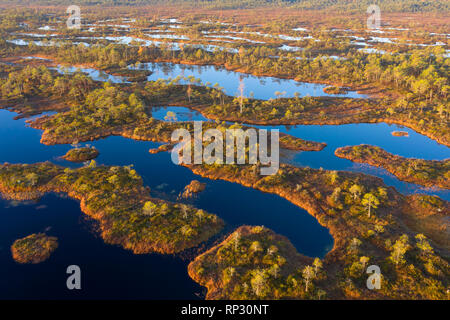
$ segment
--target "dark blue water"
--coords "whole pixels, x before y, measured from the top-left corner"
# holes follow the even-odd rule
[[[175,200],[185,186],[195,179],[207,184],[206,191],[200,194],[191,203],[195,206],[217,214],[231,226],[235,227],[246,224],[255,225],[263,225],[288,237],[294,244],[300,252],[310,256],[323,256],[332,248],[332,241],[327,230],[321,227],[313,217],[303,210],[276,195],[268,194],[236,184],[224,181],[213,181],[196,176],[188,169],[172,163],[170,153],[161,153],[154,155],[144,153],[150,148],[156,148],[157,144],[149,142],[138,142],[120,137],[111,137],[93,144],[100,150],[99,163],[110,165],[127,165],[132,163],[144,179],[144,183],[152,189],[154,194],[166,199]]]
[[[23,202],[16,202],[14,207],[7,201],[0,202],[0,225],[5,231],[0,238],[0,270],[13,280],[0,282],[0,298],[116,298],[191,299],[201,290],[187,275],[187,263],[178,258],[155,255],[136,256],[118,247],[107,245],[92,232],[76,201],[48,195],[38,203],[29,205]],[[305,211],[277,196],[223,181],[213,181],[195,176],[189,169],[173,164],[169,153],[151,155],[147,150],[160,146],[158,143],[136,141],[120,137],[111,137],[90,143],[101,152],[96,162],[107,165],[133,165],[144,180],[145,185],[150,187],[153,195],[170,200],[175,200],[184,187],[194,179],[207,183],[206,191],[188,202],[197,207],[216,214],[227,222],[227,232],[241,225],[263,225],[288,237],[299,251],[305,255],[322,257],[332,248],[333,242],[328,230],[319,225],[317,221]],[[0,139],[0,162],[21,163],[34,163],[48,160],[60,165],[78,167],[60,158],[71,146],[45,146],[39,143],[41,132],[25,126],[24,120],[12,120],[14,114],[0,109],[0,135],[5,138]],[[21,266],[12,260],[9,249],[14,240],[36,232],[43,232],[48,227],[52,227],[47,234],[60,237],[60,246],[48,261],[36,266]],[[83,271],[83,290],[79,293],[68,292],[65,288],[66,268],[72,264],[79,265]]]
[[[187,276],[186,270],[188,262],[172,256],[152,255],[135,255],[119,247],[106,245],[93,231],[93,226],[85,220],[80,210],[78,202],[52,194],[46,196],[38,203],[13,203],[0,200],[0,269],[2,276],[0,280],[0,299],[159,299],[197,299],[195,293],[199,293],[203,290]],[[45,232],[49,235],[58,237],[59,247],[46,262],[35,265],[22,265],[15,263],[11,257],[10,246],[14,240],[38,232]],[[66,270],[69,265],[77,265],[81,268],[82,290],[69,291],[66,286],[67,275]]]

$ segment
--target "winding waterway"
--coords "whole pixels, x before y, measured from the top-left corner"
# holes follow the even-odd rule
[[[107,245],[96,235],[91,224],[80,211],[78,202],[50,193],[38,202],[14,202],[1,200],[0,205],[0,269],[9,276],[0,280],[0,298],[104,298],[195,299],[202,289],[187,276],[187,262],[178,257],[153,254],[137,256],[119,247]],[[216,214],[227,222],[225,233],[242,224],[265,226],[289,238],[300,253],[315,257],[322,257],[333,247],[333,241],[328,231],[304,210],[275,195],[265,193],[225,181],[213,181],[195,176],[189,169],[172,164],[169,153],[149,154],[148,149],[158,147],[159,143],[136,141],[120,137],[111,137],[88,143],[94,146],[101,152],[96,162],[107,165],[134,165],[153,195],[170,200],[176,200],[177,196],[190,181],[197,179],[207,184],[206,191],[189,201],[194,206]],[[405,193],[424,192],[450,199],[449,192],[440,190],[426,190],[416,185],[402,182],[383,170],[363,165],[356,165],[349,161],[334,156],[335,148],[366,143],[380,146],[389,152],[408,157],[443,160],[450,157],[450,149],[407,128],[382,123],[332,126],[265,127],[275,128],[299,138],[328,143],[322,152],[283,152],[283,160],[297,166],[362,172],[382,177],[386,183]],[[286,92],[286,96],[292,96],[296,91],[303,95],[324,95],[322,85],[297,83],[291,80],[249,76],[215,67],[196,67],[162,64],[148,64],[145,68],[154,71],[149,80],[192,75],[203,82],[218,83],[230,94],[235,94],[242,76],[247,93],[253,92],[255,98],[266,99],[274,98],[275,91]],[[25,120],[14,120],[15,113],[0,109],[0,162],[21,163],[31,163],[50,161],[64,166],[79,167],[60,158],[71,146],[67,145],[47,146],[40,144],[41,131],[26,127]],[[50,235],[59,237],[60,246],[49,260],[39,265],[18,265],[12,260],[9,247],[15,239],[46,230]],[[65,287],[65,268],[72,264],[78,264],[83,270],[83,290],[79,292],[68,291]],[[168,111],[176,112],[179,121],[207,120],[201,115],[187,108],[168,107],[153,109],[153,117],[163,120]],[[115,79],[91,69],[83,69],[96,80],[114,82]],[[395,130],[409,131],[409,137],[394,137],[390,134]],[[350,91],[348,97],[363,97]]]
[[[1,284],[0,298],[112,298],[193,299],[201,290],[187,275],[187,262],[174,257],[166,257],[155,254],[136,257],[122,249],[104,244],[87,225],[76,201],[49,195],[38,203],[0,201],[0,225],[3,231],[0,238],[0,260],[11,280]],[[158,143],[136,141],[119,136],[88,143],[95,146],[101,153],[96,162],[107,165],[133,165],[144,180],[145,185],[150,186],[153,195],[175,201],[178,195],[189,182],[195,179],[207,183],[207,190],[189,202],[197,207],[218,215],[227,222],[226,232],[241,225],[263,225],[289,238],[299,251],[309,256],[323,257],[333,246],[333,241],[328,231],[304,210],[277,196],[223,181],[213,181],[195,176],[189,169],[172,164],[169,152],[152,155],[147,150],[157,147]],[[27,127],[24,120],[12,120],[16,114],[0,109],[0,136],[14,139],[0,139],[0,162],[19,163],[31,163],[50,161],[60,165],[74,167],[78,166],[59,158],[72,147],[68,145],[47,146],[40,144],[40,131]],[[30,266],[22,266],[13,262],[9,249],[14,240],[38,232],[42,232],[48,227],[52,227],[47,234],[59,237],[60,246],[51,258],[34,269]],[[65,289],[65,268],[72,264],[80,265],[86,276],[85,290],[75,294]],[[36,288],[36,283],[47,284],[43,293]],[[115,283],[111,283],[111,279],[120,279]],[[67,214],[67,219],[62,218]]]

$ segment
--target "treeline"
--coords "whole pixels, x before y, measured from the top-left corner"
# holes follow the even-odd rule
[[[27,66],[23,69],[9,72],[8,76],[4,78],[0,78],[0,97],[4,99],[30,99],[37,96],[45,97],[60,98],[64,97],[67,102],[72,102],[76,103],[84,100],[87,95],[96,85],[91,78],[81,73],[57,76],[44,66],[35,67]]]
[[[431,1],[417,0],[362,0],[358,1],[340,0],[79,0],[76,4],[87,5],[112,5],[131,6],[154,5],[183,5],[196,7],[206,9],[239,9],[263,7],[289,7],[297,9],[310,10],[321,10],[325,9],[344,12],[352,11],[357,12],[362,12],[366,11],[367,7],[373,4],[379,5],[381,9],[386,12],[441,12],[450,10],[448,1],[438,0]],[[6,0],[6,3],[35,4],[42,5],[63,5],[72,4],[72,2],[65,0],[30,0],[26,1],[10,0]]]

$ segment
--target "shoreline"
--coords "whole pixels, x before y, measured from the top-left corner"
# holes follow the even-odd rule
[[[111,183],[109,177],[109,168],[120,168],[115,170],[117,181],[119,175],[124,179],[137,174],[120,167],[111,167],[103,166],[91,168],[85,167],[65,172],[64,168],[50,163],[36,163],[38,164],[24,165],[6,164],[0,165],[0,193],[8,198],[22,201],[27,200],[35,200],[37,196],[42,196],[48,193],[63,193],[80,202],[81,211],[89,217],[99,223],[99,234],[107,244],[118,245],[137,254],[159,253],[164,254],[177,254],[200,245],[219,233],[224,228],[224,222],[217,216],[203,212],[204,220],[199,222],[196,216],[190,217],[188,221],[180,220],[179,204],[151,197],[144,186],[141,178],[118,183],[126,184],[120,188],[120,194],[112,193],[110,203],[103,204],[103,197],[108,195],[111,191],[99,190],[84,191],[86,184],[79,185],[79,179],[85,176],[98,176],[104,180],[93,182],[96,186]],[[11,172],[20,171],[36,174],[38,178],[38,184],[34,186],[18,187],[8,186],[4,180]],[[172,234],[178,227],[186,226],[192,229],[191,233],[197,233],[195,238],[188,236],[184,238],[176,233]],[[187,205],[185,211],[193,214],[197,209]],[[147,202],[153,214],[147,215],[145,213]],[[139,214],[139,206],[143,206],[144,213]],[[166,210],[163,214],[152,216],[159,212],[159,210]],[[202,230],[204,224],[209,224],[208,228]],[[41,181],[40,173],[45,180]],[[113,210],[120,210],[114,214]],[[157,235],[159,239],[152,239]],[[99,206],[98,201],[104,206]]]
[[[426,160],[411,158],[407,158],[395,155],[388,152],[383,149],[369,145],[359,145],[361,146],[343,147],[335,150],[335,155],[340,158],[347,159],[353,162],[358,163],[368,164],[372,166],[384,169],[393,175],[399,180],[427,187],[437,187],[450,190],[450,182],[445,176],[450,174],[450,159],[440,161],[436,160]],[[442,170],[442,172],[436,172],[433,177],[428,177],[428,179],[421,179],[416,177],[420,172],[417,166],[422,167],[422,171],[428,174],[427,170]],[[354,152],[360,152],[365,153],[358,156]],[[408,172],[403,171],[404,166],[408,167]],[[442,180],[442,173],[444,176]]]

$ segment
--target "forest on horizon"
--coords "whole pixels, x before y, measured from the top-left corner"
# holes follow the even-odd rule
[[[4,3],[31,5],[66,5],[70,4],[85,5],[109,5],[132,6],[159,5],[187,5],[201,8],[218,9],[240,9],[273,6],[274,7],[288,7],[293,9],[308,10],[319,10],[328,9],[338,11],[366,11],[368,6],[374,4],[379,5],[382,10],[388,12],[442,12],[449,11],[450,7],[450,0],[434,0],[430,1],[424,0],[79,0],[75,3],[71,0],[3,0]]]

